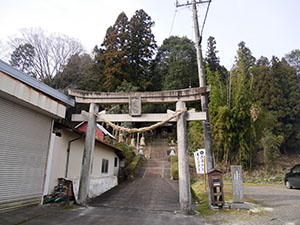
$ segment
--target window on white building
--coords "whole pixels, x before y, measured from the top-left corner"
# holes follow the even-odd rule
[[[101,169],[102,173],[108,173],[108,170],[109,160],[105,159],[102,159],[102,171]]]

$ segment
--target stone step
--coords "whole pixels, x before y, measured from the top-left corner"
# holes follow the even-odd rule
[[[170,148],[169,144],[168,137],[163,138],[162,136],[149,136],[148,139],[148,144],[150,151],[150,155],[149,155],[151,159],[159,159],[166,160],[167,158],[167,153]]]
[[[149,159],[142,169],[143,173],[139,173],[139,177],[149,178],[150,177],[160,177],[168,179],[170,179],[171,165],[171,163],[167,161],[163,160],[151,159],[150,161]]]

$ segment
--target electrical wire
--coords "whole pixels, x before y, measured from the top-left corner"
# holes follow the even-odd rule
[[[169,35],[170,37],[173,29],[173,28],[176,15],[177,11],[177,8],[175,8],[175,10],[172,22]]]
[[[211,0],[208,2],[208,4],[205,16],[201,30],[200,35],[202,37],[203,32],[207,17],[210,5],[211,1]]]

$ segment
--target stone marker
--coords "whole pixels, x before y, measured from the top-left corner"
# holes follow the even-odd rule
[[[243,185],[242,170],[242,166],[231,166],[232,180],[232,187],[233,199],[233,203],[243,203],[244,201],[244,194]]]

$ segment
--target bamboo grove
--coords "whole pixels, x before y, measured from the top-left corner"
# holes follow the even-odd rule
[[[212,123],[214,149],[216,160],[220,162],[242,164],[246,168],[251,169],[256,163],[261,162],[268,164],[275,162],[277,158],[280,154],[290,153],[298,150],[300,134],[299,126],[300,124],[300,107],[299,76],[297,76],[296,69],[290,66],[287,60],[290,60],[289,54],[281,60],[274,56],[270,61],[266,58],[262,57],[257,60],[253,57],[250,50],[246,46],[244,42],[239,43],[237,53],[235,64],[229,72],[219,65],[219,60],[216,54],[216,43],[213,37],[208,38],[208,48],[206,62],[206,68],[208,83],[212,85],[209,107]]]

